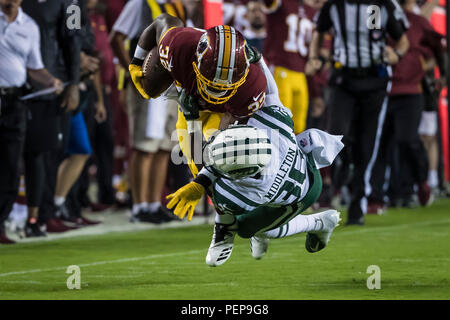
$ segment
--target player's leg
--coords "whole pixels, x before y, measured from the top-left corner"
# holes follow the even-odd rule
[[[291,109],[293,116],[292,118],[294,123],[294,132],[296,135],[302,132],[306,129],[306,125],[308,110],[309,100],[308,95],[308,91],[307,80],[305,74],[297,72],[290,71],[290,79],[292,79],[294,87],[293,94],[292,108]]]
[[[189,168],[194,177],[198,174],[198,169],[191,155],[190,137],[187,130],[187,122],[182,112],[179,109],[178,114],[178,119],[176,125],[177,132],[180,148],[187,160]],[[209,139],[213,132],[217,131],[219,127],[221,115],[217,113],[205,112],[200,112],[200,118],[197,120],[202,122],[202,129],[203,135],[205,139]]]
[[[305,215],[299,214],[287,223],[278,228],[270,230],[258,235],[261,238],[281,238],[293,235],[295,234],[307,232],[307,236],[305,244],[306,250],[312,253],[322,250],[328,243],[332,233],[339,224],[340,218],[340,212],[333,210],[329,210],[311,215]]]
[[[280,227],[311,206],[318,198],[322,190],[322,179],[319,170],[316,169],[313,163],[311,156],[309,154],[307,164],[308,166],[310,187],[308,191],[301,201],[292,205],[278,208],[278,207],[261,206],[250,212],[242,214],[237,216],[238,228],[238,235],[244,238],[250,238],[257,234]]]
[[[347,225],[360,225],[364,224],[364,216],[367,212],[367,197],[371,194],[372,190],[371,180],[373,168],[378,154],[388,101],[385,90],[381,89],[373,91],[362,93],[359,98],[355,133],[355,138],[352,150],[352,158],[354,165],[353,177],[351,183],[352,199],[348,211],[348,218]]]
[[[205,259],[206,263],[210,266],[219,266],[226,262],[231,255],[233,249],[236,232],[237,224],[236,222],[237,220],[235,216],[230,214],[216,214],[214,230],[211,242]]]
[[[292,86],[294,82],[290,80],[289,75],[289,70],[285,68],[281,67],[274,67],[274,78],[278,88],[279,97],[283,105],[284,106],[289,109],[293,112],[293,90]]]
[[[436,136],[438,125],[437,111],[423,111],[421,121],[419,127],[419,133],[425,147],[429,161],[428,176],[428,183],[431,188],[435,190],[438,188],[439,179],[438,178],[439,149],[438,141]]]

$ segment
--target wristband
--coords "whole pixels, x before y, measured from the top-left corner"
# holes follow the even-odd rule
[[[147,56],[149,52],[149,51],[146,50],[142,48],[138,45],[136,48],[135,52],[134,57],[140,60],[144,60]]]
[[[208,176],[199,173],[195,179],[193,181],[201,185],[205,190],[209,188],[209,187],[212,183]]]

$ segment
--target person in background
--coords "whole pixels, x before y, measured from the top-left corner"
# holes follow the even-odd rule
[[[441,76],[439,80],[436,78],[433,58],[428,65],[433,70],[428,70],[422,82],[423,92],[425,100],[425,105],[423,110],[419,127],[419,134],[422,141],[427,152],[429,166],[428,173],[428,184],[432,190],[433,194],[439,194],[439,186],[440,176],[439,171],[440,153],[439,155],[440,143],[438,138],[439,130],[438,117],[439,119],[438,108],[441,88],[442,90],[444,86],[445,78]],[[420,6],[420,12],[426,19],[430,21],[436,31],[439,30],[437,26],[433,24],[436,21],[431,19],[433,12],[439,10],[439,0],[433,0],[423,3],[423,0],[416,3]],[[418,6],[415,11],[419,10]]]
[[[59,163],[56,187],[54,195],[55,216],[71,223],[75,227],[99,223],[98,222],[89,220],[81,214],[81,205],[77,196],[77,190],[79,187],[79,178],[86,163],[92,153],[92,150],[87,128],[83,113],[86,109],[92,106],[95,99],[96,93],[101,92],[100,83],[99,65],[100,61],[97,57],[94,49],[95,39],[88,18],[87,9],[84,2],[82,2],[81,13],[81,27],[80,34],[82,38],[80,59],[81,75],[82,80],[79,85],[80,89],[80,103],[69,119],[70,124],[65,127],[66,131],[67,142],[64,148],[63,160]],[[99,122],[106,120],[106,113],[103,101],[103,95],[99,95],[100,103],[96,104],[96,116]],[[66,201],[70,191],[70,200],[67,206]]]
[[[300,134],[306,127],[309,102],[307,80],[305,73],[305,68],[309,52],[309,44],[311,40],[313,31],[315,27],[313,22],[316,10],[309,6],[304,6],[303,2],[290,0],[264,0],[265,10],[267,14],[267,36],[265,44],[264,56],[273,70],[274,77],[278,87],[280,99],[284,106],[290,109],[293,115],[294,127],[295,134]]]
[[[28,75],[34,82],[44,87],[53,87],[57,95],[63,91],[63,83],[48,72],[43,63],[40,48],[40,34],[38,26],[20,7],[22,0],[0,0],[0,150],[0,175],[2,183],[0,185],[0,244],[14,244],[6,235],[4,224],[10,213],[18,194],[19,180],[19,166],[25,140],[26,124],[26,107],[20,99],[24,92],[24,86]],[[29,218],[27,222],[37,227],[36,221]]]
[[[131,222],[136,221],[154,223],[168,222],[176,218],[161,205],[161,195],[165,184],[170,152],[176,144],[171,139],[171,134],[175,129],[177,106],[176,102],[166,101],[162,98],[147,100],[143,99],[132,83],[127,86],[127,97],[128,103],[132,145],[132,153],[129,167],[131,188],[133,201]],[[186,17],[181,3],[151,0],[131,0],[127,4],[114,25],[110,40],[114,52],[123,68],[127,70],[135,51],[140,36],[144,29],[149,25],[163,12],[180,17],[184,22]],[[127,41],[130,48],[125,47]]]
[[[258,51],[263,52],[264,48],[264,41],[266,37],[266,29],[265,27],[266,23],[266,19],[265,15],[263,11],[263,5],[258,1],[249,1],[246,7],[247,11],[244,17],[248,22],[248,27],[244,29],[243,34],[249,45],[255,47]]]
[[[312,70],[311,75],[322,69],[326,60],[321,54],[326,33],[334,31],[333,58],[334,64],[330,75],[329,133],[343,135],[345,147],[341,154],[354,164],[354,172],[351,183],[351,201],[348,212],[347,225],[363,225],[367,211],[368,198],[371,194],[371,182],[373,166],[377,157],[388,100],[390,81],[391,65],[395,65],[408,50],[409,44],[405,31],[409,24],[402,10],[394,0],[373,1],[349,1],[329,0],[324,4],[318,16],[316,29],[313,34],[306,69]],[[378,24],[367,26],[367,13],[372,3],[380,6],[380,10],[387,15]],[[388,35],[394,40],[391,46],[386,45]],[[360,41],[360,39],[369,39],[369,41]]]
[[[31,0],[23,0],[22,9],[35,20],[39,27],[41,36],[40,41],[44,66],[53,74],[67,84],[62,96],[46,95],[27,101],[27,106],[30,114],[28,118],[24,157],[25,169],[26,195],[29,219],[24,233],[28,237],[40,236],[44,235],[38,226],[34,223],[37,219],[41,225],[45,225],[47,232],[63,232],[69,230],[60,219],[54,218],[53,197],[59,160],[59,151],[62,147],[64,133],[63,126],[64,122],[77,107],[79,103],[79,88],[80,50],[81,44],[77,29],[68,29],[66,23],[69,16],[67,8],[77,2],[73,0],[58,0],[42,2]]]
[[[423,109],[425,104],[422,86],[422,81],[426,70],[434,67],[434,61],[428,66],[430,59],[436,60],[441,72],[441,76],[445,78],[444,56],[445,52],[441,44],[442,36],[435,32],[429,22],[421,15],[414,13],[416,5],[416,0],[404,0],[400,2],[411,26],[406,33],[411,47],[406,54],[393,68],[393,78],[383,135],[379,157],[375,166],[374,181],[377,181],[378,186],[374,188],[373,196],[380,200],[381,189],[384,181],[379,179],[385,177],[384,170],[389,160],[391,180],[389,196],[390,206],[416,207],[414,184],[418,186],[418,196],[420,204],[424,206],[433,201],[431,191],[427,182],[428,162],[426,151],[418,133],[419,125]]]
[[[110,104],[112,91],[112,87],[116,85],[115,76],[115,67],[113,61],[114,56],[111,48],[109,44],[109,37],[104,17],[97,9],[98,0],[87,0],[87,6],[91,28],[94,34],[95,40],[94,52],[98,53],[98,57],[100,60],[100,70],[94,75],[94,86],[96,93],[96,108],[86,108],[85,114],[90,140],[93,146],[93,158],[88,162],[83,171],[83,185],[80,189],[80,200],[84,200],[84,205],[89,205],[95,211],[101,211],[112,206],[115,202],[115,191],[112,184],[113,178],[113,153],[114,145],[112,127],[112,112]],[[89,183],[88,171],[90,163],[95,163],[98,188],[98,193],[97,195],[98,203],[93,203],[89,198],[87,194]],[[106,118],[105,120],[102,113],[95,114],[97,110],[106,110]]]

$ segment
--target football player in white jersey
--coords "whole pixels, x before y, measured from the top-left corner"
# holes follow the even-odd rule
[[[280,238],[307,231],[306,248],[309,252],[317,252],[326,246],[333,231],[340,221],[339,212],[332,210],[310,215],[299,215],[317,200],[323,187],[319,169],[330,165],[343,146],[341,141],[342,136],[333,136],[316,129],[311,129],[295,136],[290,111],[284,107],[268,106],[262,108],[250,117],[245,125],[234,125],[213,135],[204,147],[203,158],[203,166],[195,180],[168,196],[168,209],[175,208],[174,213],[182,219],[187,213],[187,219],[191,220],[196,205],[206,190],[211,197],[217,212],[213,238],[206,257],[206,263],[211,266],[222,265],[231,255],[235,235],[250,239],[253,258],[260,259],[265,254],[270,238]]]

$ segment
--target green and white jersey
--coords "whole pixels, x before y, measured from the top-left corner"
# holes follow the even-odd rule
[[[218,209],[224,213],[237,214],[247,213],[261,206],[281,207],[297,203],[305,196],[310,187],[310,183],[307,171],[307,158],[297,145],[289,110],[283,107],[269,106],[261,109],[250,117],[247,124],[266,131],[272,145],[272,156],[269,163],[260,174],[255,177],[247,177],[237,180],[232,180],[220,177],[214,177],[212,189],[213,200]]]

